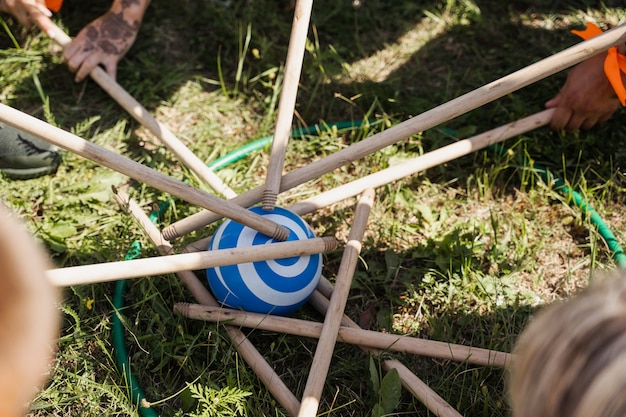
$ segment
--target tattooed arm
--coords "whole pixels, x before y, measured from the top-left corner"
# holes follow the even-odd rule
[[[69,46],[65,48],[64,57],[70,70],[76,73],[75,80],[80,83],[97,65],[102,65],[112,78],[116,77],[118,62],[130,48],[134,42],[141,25],[142,18],[151,0],[114,0],[112,6],[108,12],[83,28]]]

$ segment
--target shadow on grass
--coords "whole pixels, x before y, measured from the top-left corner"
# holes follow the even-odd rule
[[[458,2],[447,12],[438,2],[415,2],[407,0],[390,4],[381,0],[366,0],[357,7],[350,1],[315,1],[309,40],[320,45],[309,45],[305,58],[297,106],[300,121],[310,125],[321,121],[362,120],[382,111],[402,120],[425,111],[579,42],[564,26],[549,30],[519,19],[520,12],[544,13],[558,16],[575,8],[600,7],[596,1],[550,2],[526,1],[492,4]],[[272,96],[271,87],[252,79],[285,63],[293,13],[286,1],[278,3],[268,0],[252,3],[244,1],[170,2],[155,0],[149,8],[136,43],[119,65],[118,82],[150,111],[168,100],[189,80],[207,79],[221,81],[226,92],[237,91],[262,114],[262,103],[253,104],[257,99]],[[52,111],[61,127],[69,128],[88,117],[99,117],[98,130],[108,129],[116,123],[122,111],[92,80],[77,85],[63,64],[49,58],[48,64],[39,76],[45,92],[50,95]],[[496,127],[543,109],[543,103],[557,92],[565,76],[558,74],[447,122],[447,128]],[[546,148],[545,140],[537,144],[545,156],[580,153],[580,147],[590,142],[595,148],[599,137],[605,143],[616,143],[625,131],[622,123],[612,121],[588,135],[571,135],[563,142],[555,132],[544,132],[556,149]],[[73,35],[108,8],[109,2],[101,0],[86,5],[69,0],[58,17]],[[30,85],[14,87],[23,93],[14,105],[27,111],[41,113],[41,100]],[[247,25],[251,27],[251,44],[244,57],[241,79],[236,76]],[[448,18],[457,23],[444,32],[426,14]],[[602,159],[615,150],[602,147],[598,158]],[[219,85],[201,82],[207,90],[219,90]],[[603,2],[606,7],[621,6],[621,2]],[[346,67],[366,67],[356,74]],[[421,27],[420,38],[406,36],[417,31]],[[394,48],[396,52],[387,58],[383,52]],[[391,58],[386,69],[379,63]],[[424,38],[424,30],[434,32]],[[459,171],[452,171],[451,176],[459,175]]]

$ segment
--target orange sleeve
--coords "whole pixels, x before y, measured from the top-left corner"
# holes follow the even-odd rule
[[[619,53],[617,47],[612,47],[607,50],[607,56],[604,63],[604,71],[622,106],[626,106],[626,89],[620,73],[626,73],[626,56]],[[602,30],[594,24],[589,21],[585,30],[571,30],[572,33],[586,40],[598,35],[602,33]]]
[[[46,0],[46,7],[50,10],[54,12],[58,12],[61,8],[62,6],[63,0]]]

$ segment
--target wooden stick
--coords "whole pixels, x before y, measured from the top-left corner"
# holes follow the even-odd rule
[[[323,325],[307,382],[304,391],[298,417],[314,417],[317,412],[323,388],[328,372],[348,296],[362,245],[362,240],[366,227],[368,218],[373,205],[374,193],[373,189],[367,189],[361,196],[357,204],[354,218],[336,278],[336,287],[330,299],[330,304]]]
[[[278,109],[277,119],[268,168],[262,206],[264,210],[270,211],[274,209],[282,177],[287,145],[290,135],[298,88],[312,8],[313,0],[297,0],[295,7],[291,34],[287,54],[283,84]]]
[[[46,274],[53,284],[59,286],[69,286],[105,282],[123,279],[165,274],[183,270],[197,270],[206,268],[269,260],[303,256],[330,251],[336,249],[337,241],[333,236],[316,238],[236,248],[215,250],[196,253],[181,254],[164,257],[156,257],[131,260],[61,268],[48,270]]]
[[[355,196],[367,188],[376,188],[463,156],[548,124],[551,119],[555,109],[548,109],[530,116],[488,131],[470,138],[458,141],[402,163],[363,177],[297,203],[290,207],[290,210],[300,215],[307,214],[345,199]]]
[[[283,408],[292,416],[296,415],[300,406],[299,401],[252,343],[238,328],[231,326],[226,326],[226,331],[237,351],[256,374],[264,385]],[[127,208],[140,225],[160,253],[165,256],[173,253],[173,248],[164,238],[142,209],[121,190],[116,190],[115,197],[120,205]],[[186,270],[175,273],[198,302],[204,305],[218,307],[218,303],[212,295],[198,279],[193,272]]]
[[[158,122],[147,110],[110,76],[106,72],[102,67],[96,66],[90,73],[91,78],[123,108],[162,142],[166,145],[179,160],[188,167],[202,180],[217,192],[230,199],[238,195],[230,188],[202,161],[179,139],[162,123]],[[57,26],[53,24],[53,32],[50,37],[65,49],[73,40]]]
[[[582,42],[497,80],[416,116],[337,152],[327,157],[300,168],[283,176],[281,183],[280,192],[288,190],[298,185],[316,178],[337,168],[377,151],[394,143],[431,128],[465,113],[578,63],[587,58],[626,41],[626,23],[588,40]],[[207,225],[219,219],[218,214],[202,211],[174,223],[163,231],[165,239],[171,240]],[[241,194],[230,201],[248,208],[262,200],[263,187],[261,186]]]
[[[285,240],[289,235],[288,229],[264,217],[250,211],[230,201],[223,200],[149,168],[130,159],[88,141],[27,114],[0,103],[0,121],[29,133],[44,140],[133,178],[178,197],[189,202],[221,214],[277,240]]]
[[[555,109],[548,109],[488,131],[470,138],[453,143],[373,174],[361,178],[295,204],[289,208],[299,215],[304,215],[342,200],[357,195],[367,188],[375,188],[460,157],[532,130],[547,125],[550,121]],[[171,225],[164,230],[164,234],[169,241],[181,236],[184,232],[195,230],[195,226],[204,222],[211,213],[203,211],[182,220]],[[219,217],[211,217],[211,221],[219,220]],[[232,201],[238,203],[239,198]],[[188,226],[192,230],[187,230]]]
[[[403,364],[397,360],[384,360],[382,363],[383,368],[388,371],[392,369],[397,369],[402,385],[408,390],[430,410],[438,417],[463,417],[459,413]],[[309,300],[309,304],[323,314],[328,310],[329,302],[328,298],[322,293],[325,292],[331,294],[333,290],[333,285],[323,276],[320,282],[321,285]],[[342,322],[343,326],[354,328],[360,328],[357,324],[344,314]],[[382,355],[382,351],[364,346],[359,346],[362,350],[371,355]],[[325,291],[325,288],[330,288],[330,291]]]
[[[338,341],[358,345],[389,351],[399,352],[432,357],[483,366],[506,367],[513,356],[509,353],[412,337],[341,326],[338,331]],[[174,307],[175,311],[188,318],[251,328],[261,330],[313,338],[319,338],[322,330],[322,324],[294,318],[248,312],[220,307],[214,307],[185,303],[177,303]]]
[[[407,367],[397,359],[387,359],[382,362],[383,368],[388,372],[393,369],[397,371],[403,387],[408,390],[426,406],[435,415],[439,417],[461,417],[463,416],[418,377]]]
[[[212,238],[212,234],[211,236],[206,237],[196,241],[192,242],[189,244],[184,248],[184,252],[190,253],[204,251],[208,250],[209,245]]]

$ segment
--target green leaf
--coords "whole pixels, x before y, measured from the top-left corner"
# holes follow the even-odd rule
[[[386,414],[383,408],[380,404],[375,404],[371,412],[371,417],[382,417]]]
[[[111,186],[118,185],[125,180],[125,176],[114,171],[108,170],[99,170],[91,173],[89,177],[82,181],[67,188],[66,192],[73,192],[74,194],[66,198],[66,203],[72,203],[79,202],[85,204],[91,201],[107,202],[111,200],[112,195]]]
[[[396,252],[392,249],[385,250],[385,260],[387,272],[387,277],[386,275],[387,280],[394,278],[397,270],[401,262],[399,257]]]
[[[53,225],[51,229],[48,232],[51,238],[61,241],[69,237],[73,236],[77,234],[77,229],[71,224],[65,222],[61,222]]]
[[[385,376],[382,381],[380,392],[380,403],[386,415],[387,414],[392,413],[400,403],[401,391],[401,382],[397,370],[394,368],[389,371]]]
[[[379,393],[380,387],[380,382],[377,364],[372,355],[369,358],[369,364],[370,380],[372,384],[373,390],[376,395]]]
[[[432,211],[431,207],[425,204],[417,204],[414,206],[414,210],[418,211],[422,218],[429,224],[433,224],[436,222],[436,218]]]
[[[182,391],[180,396],[182,403],[183,410],[187,412],[194,410],[197,408],[198,400],[193,397],[193,393],[188,387]]]
[[[209,387],[205,387],[199,384],[188,384],[189,391],[191,392],[191,397],[197,399],[199,403],[200,414],[190,414],[196,417],[233,417],[246,414],[246,397],[250,396],[251,392],[246,391],[236,387],[226,387],[219,389],[214,389]]]

